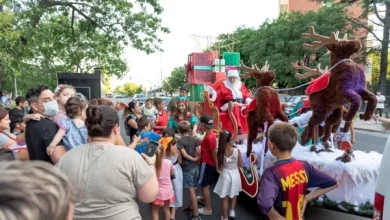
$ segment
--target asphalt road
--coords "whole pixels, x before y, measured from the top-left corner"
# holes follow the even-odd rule
[[[382,153],[388,136],[387,134],[373,132],[369,132],[356,130],[356,143],[354,146],[354,150],[371,151]],[[351,215],[340,212],[328,210],[312,207],[308,207],[305,216],[305,220],[355,220],[363,220],[370,219],[357,216]],[[250,199],[245,195],[243,196],[239,196],[238,202],[236,208],[236,219],[255,220],[262,219],[260,212],[259,212],[254,199]],[[202,220],[215,220],[220,219],[221,214],[220,199],[216,194],[212,193],[212,200],[213,216],[203,216]],[[151,220],[151,209],[149,204],[144,204],[140,203],[140,212],[144,220]],[[125,135],[124,124],[121,120],[121,134],[127,144],[129,142],[129,138]],[[176,214],[176,219],[185,219],[185,215],[180,208]],[[184,192],[184,207],[188,206],[189,202],[188,196]],[[129,102],[129,99],[118,99],[125,102]],[[162,210],[160,211],[160,219],[163,219]],[[122,119],[122,111],[118,114]]]

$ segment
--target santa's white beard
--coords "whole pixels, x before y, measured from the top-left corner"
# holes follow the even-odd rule
[[[226,80],[226,85],[231,88],[235,90],[236,91],[240,90],[241,86],[241,82],[240,80],[236,80],[233,84],[228,80]]]

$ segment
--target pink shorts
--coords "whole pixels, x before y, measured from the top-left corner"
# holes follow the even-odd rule
[[[155,205],[161,205],[161,206],[165,204],[165,202],[168,202],[168,204],[172,204],[173,203],[175,199],[175,195],[174,195],[168,200],[161,200],[156,198],[153,203]]]

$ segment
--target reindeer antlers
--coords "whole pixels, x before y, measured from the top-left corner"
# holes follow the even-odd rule
[[[291,63],[293,68],[297,70],[304,70],[307,72],[303,74],[301,74],[297,72],[295,75],[298,79],[305,79],[309,77],[318,77],[322,75],[325,71],[321,70],[320,68],[320,64],[318,65],[316,69],[312,69],[305,66],[304,61],[300,61],[298,66],[298,62],[292,63]]]
[[[309,33],[303,33],[302,36],[304,38],[311,38],[315,40],[312,44],[308,44],[306,43],[302,46],[307,49],[315,50],[324,45],[330,43],[336,43],[339,41],[338,36],[339,32],[333,33],[335,32],[332,32],[331,37],[328,37],[320,35],[316,33],[315,34],[315,30],[313,26],[310,26],[309,29]]]
[[[261,71],[268,71],[269,70],[269,66],[268,61],[267,59],[265,64],[261,69]]]

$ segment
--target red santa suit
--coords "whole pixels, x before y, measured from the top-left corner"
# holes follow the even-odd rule
[[[227,79],[218,83],[214,84],[213,88],[213,92],[211,93],[213,101],[219,109],[223,112],[227,111],[228,107],[228,103],[231,101],[234,102],[234,106],[233,113],[237,121],[238,126],[240,127],[243,133],[247,133],[247,126],[246,117],[242,116],[241,109],[246,107],[252,100],[252,96],[250,90],[246,88],[246,86],[240,80],[239,74],[237,70],[229,70],[227,74]],[[237,78],[233,86],[228,79],[230,77],[235,77]]]

